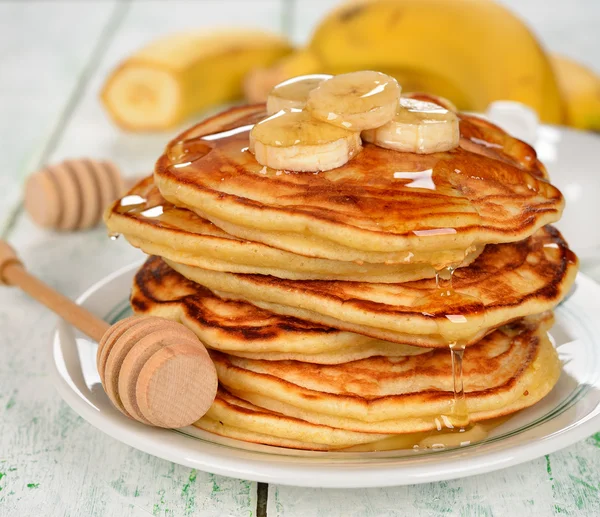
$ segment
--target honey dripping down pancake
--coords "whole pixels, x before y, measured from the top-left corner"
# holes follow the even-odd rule
[[[413,442],[424,447],[453,443],[457,438],[448,435],[454,431],[461,441],[470,441],[469,435],[455,426],[454,399],[451,386],[452,374],[449,358],[443,349],[422,356],[391,360],[381,357],[319,368],[323,375],[313,376],[314,365],[293,361],[259,361],[233,357],[217,352],[211,352],[216,365],[222,389],[244,403],[253,405],[242,410],[217,402],[196,426],[227,436],[234,432],[259,433],[269,441],[251,440],[273,445],[288,446],[277,442],[283,439],[307,442],[293,447],[320,450],[342,448],[371,443],[370,449],[379,450]],[[560,361],[546,334],[552,315],[541,315],[516,322],[487,336],[465,360],[466,405],[472,423],[486,421],[508,415],[536,403],[552,389],[560,374]],[[387,362],[386,370],[379,367],[380,362]],[[412,382],[413,368],[419,373]],[[484,431],[479,425],[475,433]]]
[[[267,352],[262,359],[230,355],[238,352],[213,353],[223,390],[234,390],[227,403],[220,399],[198,426],[219,434],[267,444],[314,450],[328,450],[363,445],[360,450],[394,448],[415,445],[437,447],[476,440],[494,426],[494,422],[476,426],[472,432],[459,432],[456,439],[448,434],[449,430],[460,431],[460,423],[453,398],[454,370],[445,349],[414,355],[408,346],[407,352],[325,366],[300,360],[275,360]],[[466,390],[474,420],[486,420],[515,411],[539,400],[553,385],[559,372],[558,358],[545,333],[552,320],[549,314],[517,321],[494,332],[473,346],[465,364]],[[132,305],[137,313],[158,315],[172,320],[181,316],[171,310],[173,306],[201,304],[210,296],[203,287],[186,280],[166,266],[159,258],[151,257],[136,276],[132,297]],[[240,317],[236,301],[229,311],[231,331],[238,330],[239,348],[245,344],[252,350],[264,329],[267,342],[278,323],[282,324],[287,320],[244,304],[246,310],[263,314],[263,318],[245,319],[245,324],[254,325],[254,334],[249,333],[243,323],[239,329],[233,327]],[[206,344],[225,342],[221,334],[211,338],[199,332],[190,319],[195,318],[200,327],[227,329],[227,324],[213,317],[204,323],[197,313],[191,312],[184,323],[198,333]],[[289,327],[279,330],[283,341],[293,334],[293,324],[298,323],[297,333],[302,330],[301,323],[288,319]],[[396,439],[388,433],[422,433]],[[365,421],[364,405],[372,408]],[[438,427],[442,432],[422,434]],[[317,435],[308,440],[305,434],[310,432]],[[342,373],[346,376],[344,382],[339,381]],[[292,406],[280,406],[282,400]],[[327,397],[335,402],[327,405]]]
[[[556,383],[561,367],[546,333],[552,319],[549,311],[565,296],[574,279],[578,261],[551,223],[561,218],[563,200],[531,147],[478,117],[458,114],[448,104],[420,94],[402,97],[396,80],[378,72],[366,71],[318,79],[293,98],[294,107],[266,115],[263,105],[234,108],[201,123],[173,140],[156,164],[154,182],[144,180],[108,210],[105,217],[110,230],[124,234],[133,245],[165,259],[151,258],[137,274],[131,299],[135,310],[182,321],[208,342],[222,387],[212,409],[195,425],[210,432],[258,443],[311,450],[366,450],[460,444],[485,435],[485,428],[471,424],[510,414],[541,400]],[[422,435],[445,430],[444,437]],[[282,89],[276,101],[287,102]]]

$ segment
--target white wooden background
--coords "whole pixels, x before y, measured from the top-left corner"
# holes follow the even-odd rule
[[[600,516],[600,433],[565,450],[511,469],[467,479],[407,487],[347,491],[296,488],[273,485],[257,487],[255,483],[216,476],[176,465],[136,451],[106,436],[82,420],[63,403],[48,380],[49,340],[55,318],[15,290],[0,290],[0,517],[58,516],[73,517],[120,516],[242,516],[299,517],[321,515],[329,517],[364,516]],[[80,155],[114,159],[128,175],[148,172],[169,135],[139,136],[120,133],[107,119],[98,102],[98,92],[106,76],[119,60],[150,39],[174,29],[215,26],[256,26],[289,33],[295,42],[305,41],[315,21],[336,2],[332,0],[221,0],[120,2],[116,0],[58,1],[0,1],[0,234],[15,245],[30,270],[72,298],[115,269],[140,258],[140,254],[122,242],[110,243],[102,229],[71,235],[47,233],[35,228],[21,212],[20,193],[23,179],[42,164]],[[549,48],[577,58],[600,71],[599,39],[600,3],[596,0],[503,0],[527,20]]]

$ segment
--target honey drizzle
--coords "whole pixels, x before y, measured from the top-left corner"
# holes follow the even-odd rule
[[[450,338],[446,333],[442,332],[440,333],[448,339],[448,345],[450,352],[451,360],[453,399],[450,415],[440,415],[440,419],[436,419],[436,426],[439,431],[445,427],[454,431],[464,432],[468,428],[470,420],[469,415],[464,388],[463,365],[465,349],[465,342]],[[436,271],[436,285],[437,295],[448,298],[460,296],[453,288],[453,278],[456,266],[452,265]],[[448,318],[447,314],[446,317],[451,321],[455,321],[454,318]]]
[[[435,318],[439,335],[445,339],[451,356],[452,387],[453,397],[449,412],[440,414],[434,418],[435,430],[429,434],[430,438],[425,443],[435,444],[436,448],[443,448],[445,443],[449,446],[456,446],[456,440],[448,440],[449,433],[465,433],[473,427],[470,420],[464,385],[463,365],[466,346],[468,340],[458,338],[464,336],[464,332],[457,332],[459,325],[471,325],[470,333],[475,336],[481,327],[472,323],[466,316],[470,313],[483,312],[484,307],[481,301],[469,295],[455,291],[453,285],[453,279],[455,271],[459,264],[454,264],[436,270],[435,289],[419,299],[415,301],[415,306],[423,306],[423,316]],[[435,310],[437,314],[431,314],[429,310]],[[415,444],[417,448],[422,446]]]

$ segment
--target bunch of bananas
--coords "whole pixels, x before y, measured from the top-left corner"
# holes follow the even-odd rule
[[[188,116],[211,105],[230,101],[242,96],[242,87],[248,101],[265,101],[273,86],[291,77],[309,74],[338,74],[367,69],[382,71],[396,78],[406,91],[424,91],[450,99],[461,110],[484,111],[491,101],[502,99],[519,101],[533,108],[544,122],[570,125],[584,129],[600,130],[600,79],[592,72],[564,58],[547,55],[527,27],[509,11],[489,0],[363,0],[344,4],[332,12],[320,23],[306,47],[294,50],[283,38],[259,32],[234,32],[210,36],[182,35],[156,42],[128,60],[114,72],[104,88],[103,100],[115,120],[123,127],[138,130],[166,128],[179,123]]]

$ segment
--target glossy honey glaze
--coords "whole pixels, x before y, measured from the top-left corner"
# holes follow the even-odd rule
[[[258,164],[248,149],[249,129],[266,116],[262,106],[235,109],[193,128],[173,141],[158,162],[155,173],[158,186],[169,199],[177,202],[179,189],[193,189],[212,203],[232,203],[243,209],[273,210],[274,215],[294,214],[332,224],[375,232],[379,235],[410,236],[421,245],[431,237],[443,235],[446,244],[458,234],[469,235],[472,243],[512,240],[560,217],[563,201],[560,192],[545,180],[545,171],[532,148],[479,118],[460,115],[461,145],[453,151],[423,155],[388,150],[369,144],[346,164],[333,170],[319,173],[273,170]],[[193,207],[201,213],[204,208]]]

